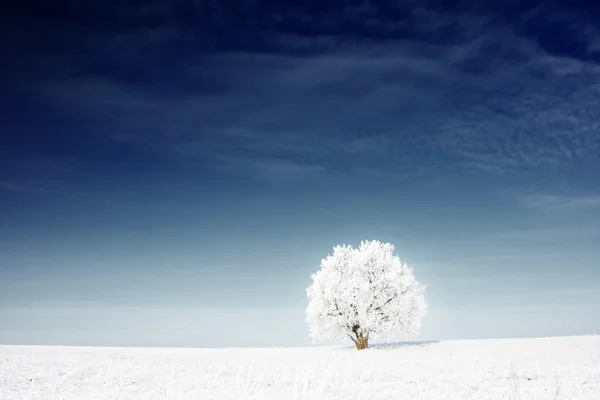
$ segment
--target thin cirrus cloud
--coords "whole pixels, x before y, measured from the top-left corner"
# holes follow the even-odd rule
[[[563,242],[589,240],[592,238],[598,238],[600,234],[600,229],[596,226],[584,226],[564,225],[562,226],[555,226],[546,228],[532,229],[527,229],[512,231],[508,231],[498,232],[492,236],[496,239],[505,240],[524,241],[529,243],[538,242],[546,242],[555,243],[558,241]]]
[[[134,10],[123,8],[121,24],[161,15],[162,24],[149,28],[119,32],[102,31],[83,36],[87,47],[82,55],[49,59],[49,72],[29,84],[29,93],[50,108],[58,104],[59,112],[84,116],[88,131],[106,140],[133,144],[143,149],[206,164],[228,171],[270,180],[289,173],[295,176],[310,176],[364,170],[382,173],[414,173],[469,170],[500,174],[536,169],[562,171],[578,163],[597,165],[600,146],[598,106],[600,69],[589,55],[593,50],[593,28],[588,35],[589,47],[581,58],[549,49],[543,42],[520,32],[523,22],[490,25],[490,16],[446,14],[411,3],[405,6],[413,12],[395,25],[369,2],[360,7],[348,7],[336,18],[323,11],[305,21],[314,30],[309,34],[283,32],[278,26],[276,16],[293,21],[295,17],[276,10],[251,16],[257,27],[266,24],[271,31],[250,30],[247,44],[229,45],[224,37],[205,36],[181,22],[166,2],[154,2],[152,7]],[[221,16],[213,20],[215,32],[226,27],[232,16],[219,7],[209,9],[203,11]],[[345,21],[355,21],[355,40],[341,34]],[[541,11],[532,10],[521,19],[534,19]],[[450,27],[453,33],[445,43],[441,39]],[[383,34],[388,41],[372,41]]]
[[[589,195],[530,195],[522,196],[521,200],[523,205],[530,208],[533,208],[549,210],[562,210],[577,209],[600,208],[600,195],[596,194],[591,194]]]
[[[581,193],[571,190],[565,190],[552,194],[540,191],[533,191],[529,193],[501,193],[498,198],[503,198],[516,206],[530,217],[529,225],[521,229],[494,232],[493,236],[495,239],[525,242],[579,243],[586,241],[597,241],[600,233],[597,223],[597,217],[600,210],[600,196],[593,192]]]
[[[115,130],[143,132],[135,135],[113,134],[113,139],[132,140],[139,145],[162,146],[168,142],[167,149],[179,153],[202,155],[205,151],[221,147],[232,153],[253,147],[258,156],[286,153],[300,166],[302,157],[314,157],[318,162],[332,156],[362,153],[384,155],[393,150],[396,158],[386,167],[394,168],[397,163],[428,150],[439,157],[455,157],[460,164],[488,171],[505,172],[528,168],[546,167],[560,169],[578,158],[595,157],[599,145],[593,112],[588,116],[575,118],[579,112],[570,103],[584,104],[593,100],[596,93],[582,87],[575,102],[559,99],[560,92],[542,95],[535,92],[540,88],[521,89],[519,94],[499,94],[486,104],[486,96],[493,88],[504,86],[507,82],[499,82],[491,88],[485,88],[491,83],[470,80],[469,76],[455,75],[453,80],[436,66],[435,73],[420,79],[435,81],[437,76],[446,77],[451,83],[422,88],[415,87],[413,80],[390,82],[383,85],[353,83],[353,76],[337,77],[341,91],[354,92],[343,98],[332,91],[330,82],[323,84],[311,82],[311,75],[303,77],[304,83],[290,89],[270,76],[263,76],[258,72],[246,79],[261,83],[265,88],[248,89],[249,94],[227,93],[213,96],[201,95],[194,97],[189,94],[166,100],[138,89],[140,93],[106,82],[94,83],[95,98],[86,104],[92,117],[116,122]],[[64,97],[75,108],[84,97],[90,100],[86,87],[92,83],[71,82],[71,86],[47,89],[47,98]],[[369,64],[354,57],[345,57],[347,62],[321,59],[305,61],[305,73],[313,68],[310,63],[323,64],[329,61],[338,65],[334,70],[342,74],[348,65],[357,64],[356,77],[377,77],[381,73],[370,71]],[[385,60],[380,60],[382,70],[390,73],[402,61],[390,56],[388,70]],[[223,167],[232,166],[227,161],[232,154],[221,154],[214,161]],[[251,135],[231,135],[226,132],[241,128]],[[249,63],[252,58],[242,54],[235,64]],[[515,81],[528,82],[524,72],[514,76]],[[478,105],[459,105],[476,100]],[[312,147],[300,146],[299,142],[310,143]],[[560,124],[568,125],[569,130],[560,129]],[[279,167],[274,166],[273,173],[280,173]],[[504,106],[504,114],[496,112]],[[455,95],[452,90],[452,85],[457,87]],[[262,171],[264,164],[256,163]],[[213,68],[220,68],[216,60]],[[177,134],[171,133],[177,125]]]

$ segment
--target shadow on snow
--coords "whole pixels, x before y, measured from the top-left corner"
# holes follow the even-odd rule
[[[375,343],[370,344],[368,349],[375,350],[380,350],[393,349],[413,347],[422,347],[429,346],[440,342],[436,340],[431,340],[429,341],[403,341],[397,342]],[[340,347],[340,348],[345,349],[356,349],[354,345],[349,345]]]

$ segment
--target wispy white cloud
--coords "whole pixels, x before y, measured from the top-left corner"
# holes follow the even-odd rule
[[[528,242],[551,242],[563,244],[566,241],[574,241],[587,240],[600,236],[600,228],[596,226],[586,226],[568,225],[566,226],[558,226],[543,228],[502,231],[494,233],[493,236],[496,239],[514,240]]]
[[[24,181],[22,180],[4,180],[0,182],[0,190],[3,190],[13,192],[20,192],[27,191],[50,193],[50,192],[61,193],[60,187],[63,186],[58,182],[31,180]]]
[[[547,192],[533,191],[529,193],[501,192],[499,197],[512,207],[517,207],[514,211],[523,213],[518,225],[513,228],[507,228],[493,232],[493,239],[513,241],[524,243],[553,243],[557,246],[563,246],[567,243],[580,243],[598,240],[600,236],[600,229],[598,222],[600,207],[600,195],[592,193],[582,194],[578,191],[564,189],[556,194],[548,194]]]
[[[0,174],[0,190],[15,192],[33,192],[56,193],[64,193],[68,192],[71,186],[71,182],[77,174],[76,170],[65,161],[61,162],[50,160],[44,157],[16,157],[11,159],[11,169],[10,173]]]
[[[354,40],[335,34],[271,33],[263,44],[267,49],[220,50],[186,55],[182,61],[152,65],[173,43],[181,47],[194,40],[193,32],[167,25],[141,32],[95,35],[90,45],[102,54],[112,51],[123,55],[124,62],[102,73],[71,75],[64,81],[48,80],[32,83],[32,91],[50,106],[58,104],[103,125],[103,136],[183,157],[214,163],[219,167],[251,174],[254,169],[256,177],[280,176],[283,171],[331,172],[331,165],[343,166],[348,171],[363,169],[388,173],[419,173],[424,169],[437,172],[466,170],[502,174],[525,170],[564,171],[582,160],[600,164],[600,115],[598,111],[600,67],[592,62],[549,53],[539,43],[520,34],[514,26],[493,24],[486,16],[445,14],[414,4],[409,4],[410,19],[390,27],[389,41],[369,40],[368,35]],[[373,13],[366,2],[364,9],[348,8],[343,18],[363,20],[354,16]],[[450,26],[461,39],[444,43],[439,33]],[[77,71],[80,60],[72,61],[67,70]],[[388,29],[379,15],[379,29]],[[313,17],[315,28],[325,22]],[[405,38],[396,37],[404,28]]]
[[[23,189],[22,184],[4,180],[6,181],[0,181],[0,189],[10,191],[19,191]]]
[[[589,195],[528,195],[520,196],[520,201],[525,207],[549,210],[571,209],[592,208],[600,208],[600,194],[591,194]]]
[[[272,181],[276,181],[280,180],[285,181],[313,177],[322,174],[325,170],[324,166],[302,163],[298,163],[287,159],[258,157],[254,159],[246,157],[239,157],[221,156],[217,158],[222,164],[227,166],[230,170],[236,172],[241,175],[245,175],[251,178],[257,178]]]

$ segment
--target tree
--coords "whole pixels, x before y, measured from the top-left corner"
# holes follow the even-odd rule
[[[395,248],[392,244],[375,241],[362,241],[358,249],[348,245],[337,246],[333,248],[333,253],[321,260],[321,270],[311,275],[313,282],[307,290],[308,304],[306,312],[311,336],[314,343],[318,340],[349,338],[355,343],[357,350],[368,348],[369,338],[375,336],[382,339],[402,334],[415,335],[420,328],[422,319],[426,315],[427,307],[424,298],[425,287],[415,280],[411,269],[393,253]]]

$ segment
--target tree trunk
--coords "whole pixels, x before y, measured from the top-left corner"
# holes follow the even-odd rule
[[[355,343],[357,350],[361,350],[369,348],[368,347],[369,333],[367,332],[365,333],[361,330],[359,325],[354,325],[352,329],[352,331],[354,334],[356,338],[352,337],[349,333],[349,336],[354,343]]]
[[[361,350],[369,348],[368,347],[368,336],[365,336],[359,335],[355,343],[357,350]]]

